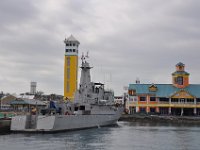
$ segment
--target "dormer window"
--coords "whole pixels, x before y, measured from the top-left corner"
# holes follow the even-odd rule
[[[136,94],[136,90],[129,90],[128,92],[130,96],[134,96]]]
[[[155,84],[151,84],[149,87],[149,91],[152,92],[156,92],[157,90],[157,86]]]
[[[179,66],[179,70],[183,70],[183,67],[181,66]]]

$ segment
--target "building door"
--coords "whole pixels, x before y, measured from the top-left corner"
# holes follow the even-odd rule
[[[171,113],[172,115],[176,115],[180,116],[181,114],[181,108],[171,108]]]
[[[140,107],[140,113],[146,113],[146,107]]]
[[[130,114],[134,114],[135,112],[135,107],[129,107],[130,113]]]
[[[194,114],[194,109],[192,108],[184,108],[183,111],[183,115],[186,116],[193,116]]]
[[[200,115],[200,108],[197,108],[197,115]]]
[[[164,107],[160,107],[160,114],[166,115],[167,113],[168,115],[168,108]]]

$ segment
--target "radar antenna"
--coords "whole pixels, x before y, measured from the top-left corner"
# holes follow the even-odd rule
[[[85,56],[83,52],[81,57],[82,63],[85,63],[86,62],[86,58],[89,58],[89,52],[87,52]]]
[[[84,63],[85,57],[83,52],[82,51],[82,56],[81,57],[82,63]]]

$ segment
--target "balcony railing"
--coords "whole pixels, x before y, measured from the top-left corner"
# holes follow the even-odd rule
[[[158,104],[169,104],[169,102],[159,101],[158,100]]]
[[[143,106],[141,107],[145,106],[143,107],[147,106],[152,107],[150,106],[156,107],[154,106],[159,107],[185,107],[200,108],[200,102],[196,103],[196,104],[193,102],[170,102],[172,103],[167,102],[163,102],[161,101],[160,103],[160,101],[155,104],[154,102],[154,104],[150,103],[140,103],[131,101],[130,103],[129,101],[129,106]]]

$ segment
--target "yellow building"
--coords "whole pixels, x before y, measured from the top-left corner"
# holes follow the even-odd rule
[[[78,69],[78,48],[79,44],[80,44],[78,40],[77,40],[71,35],[70,37],[64,40],[65,46],[65,55],[64,72],[64,97],[69,99],[73,101],[74,95],[77,89],[77,85]]]

